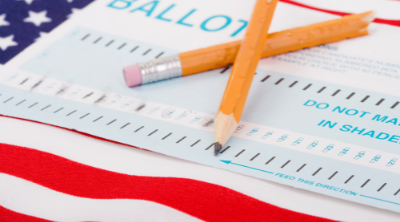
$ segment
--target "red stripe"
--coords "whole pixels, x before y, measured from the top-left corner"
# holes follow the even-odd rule
[[[348,13],[330,10],[318,8],[303,4],[290,0],[280,0],[280,2],[288,3],[289,4],[294,5],[305,8],[314,10],[331,14],[336,15],[343,16],[352,14],[353,13]],[[376,18],[373,22],[378,23],[391,25],[400,27],[400,20],[392,20]]]
[[[48,222],[48,220],[46,220],[30,216],[18,213],[5,208],[1,206],[0,207],[0,221],[3,222]]]
[[[81,164],[49,153],[27,148],[4,144],[0,144],[0,172],[15,176],[38,184],[60,192],[80,197],[99,199],[138,199],[156,202],[176,209],[203,220],[208,221],[321,221],[332,221],[327,219],[320,218],[299,213],[280,208],[263,202],[230,189],[217,185],[195,180],[180,178],[135,176],[117,173]]]

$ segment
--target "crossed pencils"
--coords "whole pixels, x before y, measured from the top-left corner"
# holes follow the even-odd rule
[[[243,40],[227,43],[187,52],[125,67],[123,71],[126,83],[130,87],[175,77],[189,75],[226,66],[233,63],[233,67],[214,121],[215,125],[214,138],[215,143],[214,154],[218,155],[224,145],[236,130],[242,114],[251,85],[260,58],[284,53],[301,49],[368,34],[367,27],[374,18],[373,11],[354,15],[345,16],[341,18],[269,34],[268,31],[278,0],[257,0],[247,31]]]

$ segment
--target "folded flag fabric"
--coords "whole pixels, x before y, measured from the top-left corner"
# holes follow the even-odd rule
[[[4,64],[37,40],[48,33],[63,22],[76,11],[77,11],[85,7],[94,0],[50,0],[0,0],[0,64]]]
[[[191,217],[206,221],[332,221],[327,219],[311,216],[291,211],[268,204],[225,187],[201,181],[183,178],[137,176],[118,173],[89,166],[69,160],[63,157],[32,149],[6,144],[0,144],[0,177],[3,178],[3,183],[16,180],[24,180],[27,190],[32,189],[28,186],[40,186],[40,190],[47,188],[56,195],[65,194],[80,198],[94,199],[100,202],[104,200],[118,200],[125,199],[145,201],[160,204],[179,211],[179,213],[172,213],[170,215],[187,214],[176,216],[184,221]],[[24,218],[24,212],[17,213],[5,206],[0,209],[0,221],[15,221],[19,218]],[[158,214],[149,207],[147,214]],[[14,193],[22,187],[16,185]],[[35,221],[34,215],[28,220]],[[22,211],[30,212],[29,208]],[[81,218],[85,221],[89,218]],[[14,192],[9,190],[6,192]]]
[[[352,14],[353,13],[349,13],[337,11],[332,10],[324,9],[319,8],[304,4],[291,0],[280,0],[280,2],[282,2],[300,7],[318,11],[327,13],[340,16],[343,16]],[[379,18],[375,18],[373,22],[383,24],[391,25],[400,27],[400,20],[383,19]]]
[[[23,214],[18,213],[14,211],[12,211],[1,206],[0,207],[0,218],[2,222],[13,222],[17,221],[32,222],[47,222],[50,220],[46,220],[39,218]]]

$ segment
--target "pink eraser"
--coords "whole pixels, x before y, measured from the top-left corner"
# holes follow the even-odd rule
[[[127,86],[131,87],[139,85],[143,84],[142,83],[142,78],[141,71],[138,65],[136,64],[134,65],[133,65],[123,68],[123,72],[124,76]]]

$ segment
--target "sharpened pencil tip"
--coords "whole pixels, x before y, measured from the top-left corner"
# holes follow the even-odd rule
[[[221,150],[222,149],[222,145],[221,144],[217,142],[216,144],[215,142],[214,149],[214,155],[217,156]]]

